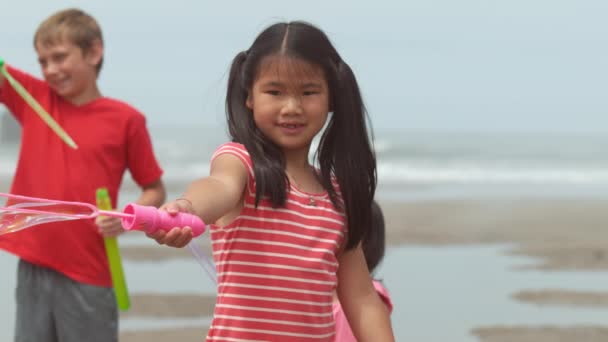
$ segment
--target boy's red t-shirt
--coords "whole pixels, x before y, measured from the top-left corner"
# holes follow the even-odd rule
[[[143,187],[161,179],[162,171],[155,157],[143,115],[127,104],[110,98],[100,98],[81,106],[76,106],[64,100],[53,92],[47,83],[20,71],[9,67],[9,71],[33,96],[74,140],[79,148],[75,150],[66,145],[22,99],[6,81],[0,92],[0,100],[13,114],[22,127],[21,148],[11,190],[12,194],[68,201],[95,203],[96,188],[107,187],[113,202],[116,206],[117,195],[124,173],[128,169],[136,183]],[[93,219],[49,223],[0,236],[0,248],[12,253],[31,263],[51,268],[78,282],[100,286],[110,287],[112,283],[102,237],[98,232]]]

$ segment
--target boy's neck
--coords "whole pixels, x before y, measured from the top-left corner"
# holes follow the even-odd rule
[[[87,104],[101,97],[102,97],[101,93],[98,88],[96,83],[95,83],[78,94],[73,96],[64,97],[64,101],[65,100],[76,106],[79,106]]]

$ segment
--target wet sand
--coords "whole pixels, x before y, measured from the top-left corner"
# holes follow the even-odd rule
[[[381,202],[387,224],[387,244],[392,245],[433,245],[501,244],[510,243],[516,246],[510,253],[538,258],[539,263],[530,267],[541,270],[584,270],[603,271],[608,270],[608,231],[603,223],[608,222],[608,200],[522,200],[518,201],[502,200],[479,200],[465,201],[432,201],[409,203]],[[190,257],[189,251],[157,246],[144,247],[126,247],[122,249],[123,258],[131,260],[158,260]]]
[[[185,328],[178,328],[157,330],[121,332],[119,338],[119,342],[198,342],[203,341],[206,335],[207,330],[203,328],[199,329],[200,328],[183,327]]]
[[[394,204],[383,205],[388,215],[388,238],[391,243],[430,245],[512,243],[515,247],[509,252],[515,255],[524,255],[537,258],[539,263],[526,267],[546,271],[608,271],[608,230],[604,228],[608,219],[608,200],[541,199],[537,200],[490,200],[420,202],[402,205]],[[550,342],[562,341],[583,342],[608,341],[608,320],[606,326],[529,326],[477,327],[472,333],[482,342]],[[564,306],[605,308],[608,316],[608,293],[578,292],[556,289],[525,289],[512,295],[514,299],[533,305],[557,305]]]
[[[555,289],[548,289],[544,290],[526,290],[515,293],[512,297],[516,300],[540,306],[571,306],[597,308],[604,308],[608,310],[608,292],[591,292],[571,291]]]
[[[173,295],[149,293],[136,293],[130,296],[131,304],[131,308],[126,312],[121,312],[121,318],[139,317],[168,318],[192,318],[210,316],[213,312],[215,300],[215,296],[204,296],[197,294],[173,294]]]
[[[510,252],[517,255],[526,255],[539,258],[539,264],[535,268],[545,270],[592,270],[601,271],[608,270],[608,231],[603,223],[608,222],[608,200],[576,199],[525,199],[521,200],[476,198],[469,200],[446,200],[407,202],[395,202],[381,201],[387,224],[387,244],[392,245],[453,245],[507,243],[512,243],[518,246]],[[186,250],[181,250],[152,246],[122,248],[123,257],[132,260],[159,260],[169,258],[188,258],[191,254]],[[10,184],[8,179],[0,177],[0,192],[7,192]]]
[[[514,326],[505,327],[500,326],[496,327],[488,327],[481,329],[475,329],[472,333],[484,342],[578,342],[603,342],[608,341],[608,327],[586,326],[566,327],[544,326],[536,327]]]

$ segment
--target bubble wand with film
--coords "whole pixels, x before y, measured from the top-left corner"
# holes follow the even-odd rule
[[[0,207],[0,235],[14,232],[37,225],[45,223],[81,219],[93,219],[99,215],[120,218],[123,228],[128,231],[137,230],[152,233],[158,230],[168,231],[175,227],[191,227],[192,236],[196,237],[204,233],[206,229],[206,225],[198,216],[187,213],[178,213],[174,215],[151,206],[145,206],[132,203],[127,204],[122,212],[97,209],[95,205],[83,202],[62,201],[0,193],[0,197],[4,197],[8,200],[6,205]],[[216,282],[216,277],[211,263],[199,247],[195,244],[193,239],[188,246],[201,266],[212,281]]]

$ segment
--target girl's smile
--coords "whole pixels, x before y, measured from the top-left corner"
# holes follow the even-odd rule
[[[305,124],[295,123],[279,123],[278,126],[280,127],[284,134],[289,135],[296,135],[304,131],[306,126]]]

